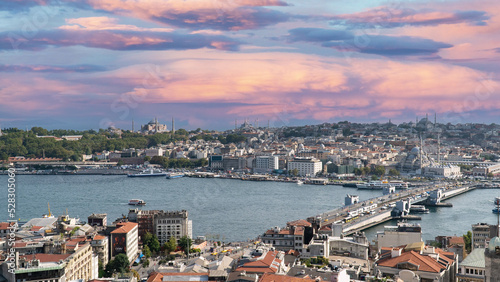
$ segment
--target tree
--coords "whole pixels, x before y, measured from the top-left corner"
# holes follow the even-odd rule
[[[128,272],[129,270],[129,261],[127,255],[123,253],[120,253],[112,260],[108,263],[106,267],[106,271],[110,277],[113,273],[121,273]]]
[[[184,236],[179,239],[179,246],[187,255],[192,243],[192,241],[188,236]]]
[[[164,247],[164,249],[167,255],[168,255],[172,252],[177,248],[177,244],[176,240],[173,236],[171,237],[170,237],[169,241],[165,242]]]
[[[374,170],[373,169],[373,174],[377,176],[383,176],[385,173],[385,168],[382,166],[376,166]]]
[[[294,168],[296,169],[293,169],[290,171],[291,175],[296,176],[298,175],[298,169]]]
[[[142,251],[144,255],[146,258],[147,259],[151,257],[151,253],[150,249],[146,244],[143,248],[143,251]]]
[[[392,176],[399,176],[400,174],[400,172],[398,170],[394,169],[390,169],[389,171],[389,175]]]
[[[149,156],[145,156],[144,159],[145,162],[149,162],[151,159],[151,157]]]
[[[151,251],[155,253],[159,251],[160,249],[160,244],[156,235],[155,235],[148,232],[144,235],[143,241],[143,245],[146,246],[148,246],[150,250]]]
[[[471,231],[468,231],[467,233],[463,235],[465,245],[467,253],[469,253],[471,252],[472,240],[472,235]]]

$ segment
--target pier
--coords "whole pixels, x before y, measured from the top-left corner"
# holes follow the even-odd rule
[[[342,224],[343,234],[348,235],[369,228],[393,219],[398,219],[407,215],[411,205],[416,204],[440,207],[451,207],[451,204],[441,202],[454,197],[478,188],[479,186],[474,185],[451,187],[433,185],[425,187],[409,189],[359,202],[356,201],[356,197],[348,196],[354,202],[333,210],[320,214],[313,218],[308,219],[316,222],[319,227],[334,224]]]

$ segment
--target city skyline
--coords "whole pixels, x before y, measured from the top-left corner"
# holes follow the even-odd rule
[[[406,122],[437,113],[439,123],[498,122],[500,104],[498,63],[500,55],[500,42],[495,39],[500,27],[500,8],[492,1],[446,1],[437,3],[429,1],[359,1],[353,4],[339,1],[250,0],[140,1],[118,0],[93,1],[47,0],[16,1],[8,0],[0,8],[0,82],[0,126],[22,128],[36,126],[48,128],[95,129],[110,126],[128,129],[134,119],[137,127],[155,117],[167,124],[175,116],[177,128],[232,129],[236,118],[241,123],[246,119],[275,127],[336,122],[347,120],[355,122]]]

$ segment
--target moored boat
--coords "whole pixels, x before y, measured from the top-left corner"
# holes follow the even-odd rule
[[[170,173],[166,175],[166,178],[169,179],[180,178],[185,176],[185,174],[183,173]]]
[[[133,174],[129,174],[126,176],[131,177],[156,177],[165,176],[168,174],[165,172],[160,170],[148,169],[150,170],[145,170],[139,173]]]

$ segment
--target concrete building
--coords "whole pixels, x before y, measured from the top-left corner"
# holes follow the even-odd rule
[[[138,224],[133,222],[124,222],[117,224],[116,229],[111,232],[111,257],[114,257],[119,254],[122,253],[126,254],[130,262],[134,261],[138,254]]]
[[[279,169],[279,160],[278,156],[257,156],[255,159],[255,163],[254,172],[260,173],[265,172],[271,172],[275,170]]]
[[[101,235],[96,235],[92,238],[91,245],[93,253],[97,255],[99,260],[105,265],[108,263],[109,259],[109,242],[108,237]]]
[[[162,211],[154,215],[154,234],[156,234],[161,245],[162,245],[170,239],[170,237],[174,237],[178,241],[181,237],[186,236],[192,239],[192,221],[188,219],[188,213],[185,209],[181,211]]]
[[[457,276],[459,282],[485,282],[485,249],[481,248],[475,248],[459,265]]]
[[[462,176],[461,170],[459,166],[452,165],[448,164],[449,165],[431,165],[424,168],[424,175],[430,177],[441,178],[445,178],[452,179],[461,178]]]
[[[88,218],[88,224],[91,226],[99,226],[103,227],[107,226],[107,214],[96,214],[92,213]]]
[[[309,243],[313,236],[313,232],[312,224],[305,220],[295,220],[297,221],[288,222],[286,227],[282,229],[278,227],[274,227],[273,229],[267,230],[265,234],[261,236],[262,242],[268,244],[270,244],[278,250],[286,251],[293,250],[297,251],[301,254],[304,250],[305,245]]]
[[[312,158],[294,158],[293,160],[288,162],[288,168],[287,166],[288,171],[292,171],[296,169],[298,171],[298,175],[303,176],[315,176],[322,171],[322,163],[320,160]]]
[[[497,226],[495,225],[490,225],[486,223],[477,223],[479,224],[472,225],[472,236],[471,240],[472,244],[471,248],[472,250],[476,248],[483,248],[483,249],[487,247],[487,243],[489,242],[491,238],[495,237],[497,234]]]
[[[384,231],[377,233],[377,246],[379,251],[384,247],[395,247],[399,246],[406,245],[417,242],[422,242],[422,233],[420,225],[411,224],[405,223],[398,223],[398,226],[384,226]]]

